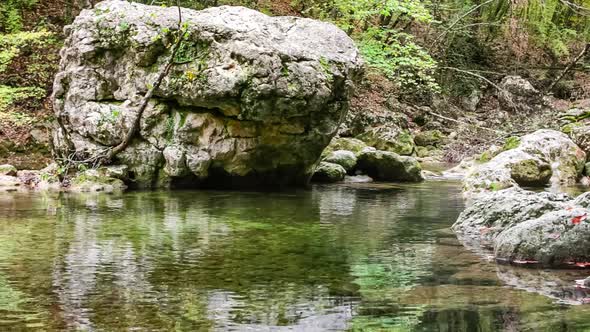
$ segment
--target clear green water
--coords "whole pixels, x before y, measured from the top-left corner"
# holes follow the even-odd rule
[[[121,195],[74,195],[0,194],[0,331],[228,331],[566,331],[590,331],[590,305],[575,305],[588,294],[573,285],[588,272],[529,270],[498,266],[463,248],[448,229],[463,208],[457,183],[428,182],[420,185],[361,185],[315,186],[312,190],[278,193],[194,191],[188,192],[134,192]]]

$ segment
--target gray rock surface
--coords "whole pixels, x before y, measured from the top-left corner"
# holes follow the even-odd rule
[[[336,150],[327,156],[324,161],[342,166],[346,171],[348,174],[355,169],[357,162],[357,158],[355,154],[351,151],[343,150]]]
[[[317,182],[321,182],[330,183],[339,182],[344,180],[346,174],[346,170],[340,165],[327,162],[321,162],[316,169],[311,181]]]
[[[586,193],[572,200],[568,195],[545,192],[538,193],[515,188],[511,188],[478,196],[461,214],[452,228],[467,247],[480,247],[493,249],[495,258],[500,261],[518,263],[534,263],[546,266],[559,267],[590,261],[590,211],[587,207],[590,195]]]
[[[303,185],[307,183],[323,150],[337,130],[348,109],[350,91],[354,80],[362,74],[362,62],[352,40],[342,31],[330,24],[296,17],[270,17],[247,8],[223,6],[200,11],[182,9],[187,33],[170,72],[152,98],[141,121],[140,135],[112,163],[128,167],[130,181],[141,187],[168,186],[180,182],[193,185]],[[60,70],[54,82],[54,109],[63,126],[56,126],[54,141],[58,151],[67,152],[68,139],[78,153],[89,155],[120,143],[137,113],[138,103],[154,81],[168,57],[178,25],[177,8],[166,8],[116,0],[98,3],[93,10],[84,10],[65,31],[67,39],[61,53]]]
[[[590,214],[590,210],[583,208],[578,207],[571,209],[563,209],[546,213],[538,218],[524,221],[500,233],[494,241],[494,250],[496,258],[509,261],[528,260],[536,261],[544,265],[559,266],[574,262],[587,262],[590,257],[590,224],[584,220],[577,224],[573,224],[572,220],[577,217]]]
[[[4,165],[0,165],[0,175],[7,176],[16,176],[17,172],[17,168],[11,165],[5,164]]]
[[[519,76],[506,76],[499,85],[503,90],[499,95],[499,100],[502,107],[507,110],[525,112],[533,112],[541,109],[546,106],[543,99],[543,94],[538,91],[529,81]]]
[[[561,209],[565,209],[570,197],[563,194],[555,194],[547,192],[536,193],[518,188],[511,188],[486,194],[474,199],[460,215],[452,228],[464,241],[473,242],[482,242],[482,244],[487,245],[502,231],[521,222],[537,218],[546,213]]]
[[[399,181],[418,182],[423,180],[421,167],[419,163],[415,158],[407,156],[401,156],[393,152],[366,149],[358,156],[357,168],[368,175],[372,178],[379,181]]]
[[[497,190],[519,186],[573,185],[580,177],[584,167],[586,154],[563,133],[552,130],[539,130],[533,133],[521,137],[520,142],[516,147],[500,153],[487,162],[474,164],[467,174],[464,180],[464,189],[468,195],[484,191]]]

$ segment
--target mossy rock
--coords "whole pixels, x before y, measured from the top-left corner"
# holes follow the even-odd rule
[[[344,137],[340,137],[338,138],[334,138],[330,143],[324,150],[322,154],[323,157],[326,157],[332,153],[332,152],[340,150],[344,150],[353,152],[357,157],[361,152],[367,145],[362,141],[356,138]]]
[[[338,150],[333,152],[324,159],[324,161],[342,166],[346,171],[348,173],[352,172],[355,168],[357,163],[357,158],[355,154],[351,151],[343,150]]]
[[[407,130],[403,130],[396,128],[377,128],[366,132],[356,137],[368,145],[374,147],[378,150],[392,152],[402,155],[413,155],[416,146],[412,135]]]
[[[125,190],[127,187],[123,181],[119,179],[103,175],[98,170],[89,170],[76,175],[71,181],[71,185],[70,190],[74,192],[113,192]]]
[[[0,165],[0,175],[9,176],[16,176],[17,172],[17,168],[11,165],[6,164],[4,165]]]
[[[329,183],[338,182],[343,180],[346,174],[346,170],[340,165],[327,162],[321,162],[316,169],[312,179],[313,182],[322,182]]]
[[[374,151],[366,150],[359,156],[357,165],[358,169],[364,172],[374,179],[384,181],[393,181],[418,182],[423,180],[422,171],[421,167],[418,161],[414,158],[406,156],[401,156],[393,152],[385,151]]]
[[[414,141],[417,146],[427,147],[428,146],[439,146],[444,138],[444,134],[438,130],[429,130],[431,131],[426,131],[418,133],[414,136]]]
[[[528,159],[526,160],[522,160],[516,163],[511,166],[511,178],[521,186],[544,186],[548,184],[551,178],[552,174],[551,166],[547,163],[534,159]]]

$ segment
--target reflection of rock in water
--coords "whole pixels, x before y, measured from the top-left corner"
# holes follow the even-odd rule
[[[209,320],[214,321],[215,331],[343,331],[349,328],[348,324],[353,315],[354,303],[331,296],[328,289],[324,287],[302,289],[297,285],[288,285],[281,291],[280,298],[269,299],[266,290],[262,289],[244,296],[239,295],[235,293],[223,291],[213,291],[208,294],[207,316]],[[315,301],[309,301],[311,297]]]
[[[576,287],[575,279],[580,279],[585,274],[581,274],[576,278],[574,271],[550,271],[534,269],[529,269],[506,266],[498,266],[497,272],[498,278],[507,285],[529,292],[537,293],[550,298],[556,300],[560,303],[569,304],[583,304],[583,299],[590,297],[590,290],[582,288]]]
[[[321,190],[321,193],[316,191],[320,214],[322,223],[326,218],[344,216],[348,216],[352,214],[356,206],[357,194],[354,190],[343,186],[333,186],[333,188]]]

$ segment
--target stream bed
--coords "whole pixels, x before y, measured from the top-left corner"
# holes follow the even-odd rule
[[[581,304],[589,295],[587,291],[576,287],[575,280],[588,276],[588,270],[549,271],[503,266],[463,247],[449,228],[463,209],[460,184],[455,182],[429,181],[421,184],[375,184],[317,185],[308,190],[273,193],[212,191],[136,192],[115,195],[82,194],[0,193],[0,331],[486,331],[590,331],[590,306]]]

